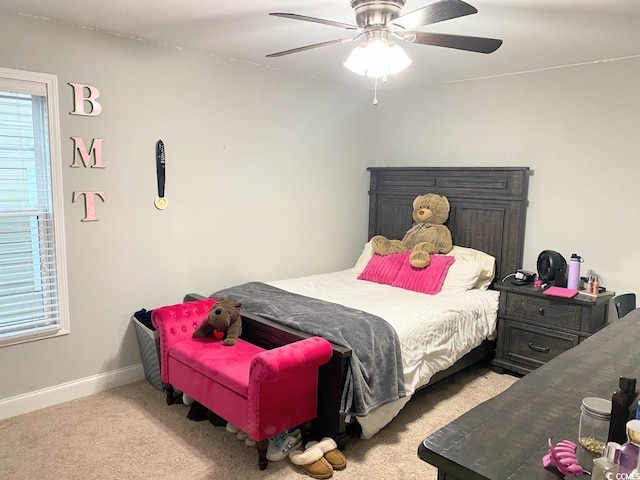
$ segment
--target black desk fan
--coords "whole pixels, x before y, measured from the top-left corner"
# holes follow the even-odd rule
[[[564,257],[558,252],[550,250],[545,250],[540,253],[537,260],[537,267],[538,277],[543,283],[550,284],[561,287],[567,287],[567,263]]]

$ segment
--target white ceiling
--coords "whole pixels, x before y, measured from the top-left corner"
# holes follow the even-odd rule
[[[349,0],[298,1],[285,0],[0,0],[0,10],[46,18],[163,44],[170,48],[180,48],[203,52],[297,74],[337,82],[370,87],[373,80],[360,77],[346,70],[342,64],[356,43],[337,44],[276,58],[265,58],[266,54],[314,43],[351,36],[350,32],[335,27],[269,16],[268,12],[289,12],[347,23],[356,23]],[[407,70],[389,79],[385,87],[393,88],[449,82],[635,56],[640,56],[640,0],[466,0],[478,9],[477,14],[440,23],[421,29],[429,32],[450,33],[503,39],[504,43],[496,52],[487,55],[424,45],[402,44],[414,62]],[[436,0],[407,0],[403,14],[430,4]]]

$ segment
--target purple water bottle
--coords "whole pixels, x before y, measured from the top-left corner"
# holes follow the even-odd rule
[[[580,264],[583,260],[578,254],[573,253],[570,258],[568,274],[567,287],[569,289],[579,289],[580,271]]]

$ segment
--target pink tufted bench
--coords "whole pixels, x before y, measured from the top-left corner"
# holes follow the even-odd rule
[[[267,465],[266,454],[269,438],[281,432],[314,419],[317,414],[317,396],[318,368],[329,361],[332,354],[332,348],[329,342],[319,337],[311,337],[269,350],[264,349],[240,339],[234,346],[223,346],[222,342],[211,339],[192,339],[193,332],[207,316],[215,300],[205,299],[154,309],[152,315],[152,323],[158,329],[160,339],[161,377],[167,390],[168,403],[174,387],[190,396],[210,410],[247,433],[250,438],[256,441],[260,469],[265,469]]]

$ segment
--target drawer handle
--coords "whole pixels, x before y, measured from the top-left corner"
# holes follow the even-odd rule
[[[545,311],[544,308],[539,308],[538,312],[540,316],[544,316],[545,315]]]
[[[547,353],[550,351],[550,347],[542,347],[532,344],[532,342],[529,342],[528,344],[529,348],[537,352],[543,353]]]

